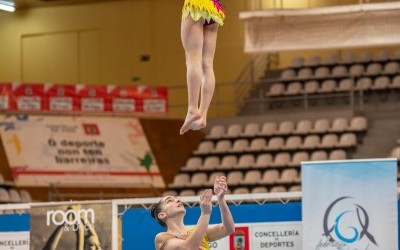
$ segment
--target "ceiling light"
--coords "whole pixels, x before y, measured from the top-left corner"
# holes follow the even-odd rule
[[[15,6],[13,2],[12,1],[8,1],[0,0],[0,10],[2,10],[10,12],[14,12],[15,10]]]

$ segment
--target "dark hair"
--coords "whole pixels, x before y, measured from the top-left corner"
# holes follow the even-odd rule
[[[167,228],[167,226],[164,221],[158,218],[158,215],[161,211],[162,198],[160,201],[155,204],[152,205],[150,209],[151,216],[162,226],[166,228]]]

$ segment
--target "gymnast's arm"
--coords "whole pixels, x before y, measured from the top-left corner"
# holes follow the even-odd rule
[[[231,213],[224,197],[224,196],[227,191],[226,177],[222,176],[216,178],[214,185],[214,191],[217,196],[221,215],[222,219],[222,223],[210,226],[207,231],[207,234],[209,241],[215,241],[219,239],[223,238],[235,232],[235,228],[234,221]]]

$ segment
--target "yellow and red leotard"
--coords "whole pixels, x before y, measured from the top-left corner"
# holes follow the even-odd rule
[[[197,21],[202,18],[206,21],[206,24],[209,24],[215,22],[222,26],[224,22],[225,17],[225,13],[223,8],[219,0],[185,0],[184,5],[182,11],[182,19],[186,19],[189,15],[193,20]]]

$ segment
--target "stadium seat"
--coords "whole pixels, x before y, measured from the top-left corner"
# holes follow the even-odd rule
[[[365,70],[363,65],[359,64],[355,64],[355,65],[350,66],[349,73],[351,76],[359,76],[363,75],[363,74]]]
[[[249,147],[249,143],[247,139],[239,139],[235,140],[231,149],[230,148],[230,152],[242,152],[246,151]]]
[[[298,95],[302,93],[302,89],[303,87],[301,83],[299,82],[291,82],[288,86],[286,90],[283,94],[284,95],[289,96],[294,95]]]
[[[304,92],[308,94],[314,94],[318,92],[319,87],[319,83],[317,81],[313,80],[309,81],[307,81],[304,85]]]
[[[286,167],[288,166],[291,160],[291,158],[290,154],[285,152],[281,152],[276,155],[272,164],[270,165],[273,167],[277,167],[281,168]]]
[[[291,136],[287,138],[285,144],[282,148],[282,150],[294,150],[299,148],[302,143],[302,138],[299,136]]]
[[[233,155],[227,155],[223,157],[221,161],[221,164],[218,166],[217,167],[218,170],[225,169],[232,169],[236,167],[237,163],[237,156]]]
[[[264,172],[260,181],[259,184],[275,184],[279,178],[279,171],[274,169],[270,169],[272,170],[267,170]]]
[[[285,85],[281,83],[275,83],[270,87],[269,91],[266,94],[266,96],[272,97],[276,96],[280,96],[284,94],[285,90]]]
[[[380,74],[382,71],[382,65],[378,63],[372,63],[368,65],[366,70],[365,75],[367,75],[371,76]]]
[[[302,120],[297,123],[297,125],[295,131],[293,132],[294,134],[303,135],[310,133],[310,132],[312,129],[312,122],[309,120]]]
[[[182,173],[175,175],[173,182],[167,187],[171,188],[175,188],[186,187],[189,182],[190,182],[190,178],[189,174],[185,173]]]
[[[322,150],[318,150],[313,152],[312,153],[310,159],[310,161],[323,161],[328,160],[328,153],[326,151]]]
[[[234,186],[239,184],[242,179],[243,181],[243,173],[240,171],[232,171],[228,173],[227,178],[227,185],[230,186]]]
[[[297,170],[295,169],[287,169],[283,170],[281,175],[279,179],[277,181],[278,184],[287,183],[296,183],[300,182],[300,181]]]
[[[248,151],[252,152],[253,151],[261,151],[265,149],[266,147],[266,140],[263,138],[256,138],[252,140],[248,149]]]
[[[203,161],[202,163],[202,158],[198,157],[192,157],[188,159],[186,165],[181,169],[183,170],[190,171],[194,171],[199,169],[200,168],[201,168]]]
[[[330,127],[330,121],[327,119],[317,119],[314,124],[313,133],[327,133],[329,131]]]
[[[204,159],[203,166],[199,169],[202,170],[213,170],[219,167],[220,163],[220,158],[216,156],[209,156]]]
[[[286,187],[282,186],[278,185],[280,186],[274,186],[270,189],[270,193],[276,193],[283,192],[287,192],[287,191]]]
[[[266,148],[267,150],[276,151],[274,150],[279,150],[283,147],[285,142],[283,137],[272,137],[268,142],[268,144]]]
[[[257,170],[253,170],[246,172],[246,173],[243,180],[240,181],[240,184],[245,185],[251,185],[259,183],[259,182],[261,179],[261,172]]]
[[[271,166],[273,162],[273,158],[271,154],[265,153],[263,153],[258,156],[255,163],[253,167],[256,168],[266,168]]]
[[[252,154],[243,154],[245,155],[241,155],[236,166],[237,169],[247,169],[252,168],[252,167],[255,163],[255,156]]]
[[[341,148],[350,147],[355,147],[357,144],[357,138],[355,134],[353,133],[345,133],[341,135],[337,146]]]
[[[273,122],[265,122],[262,126],[261,130],[259,135],[266,136],[274,135],[278,128],[278,127],[277,123]]]
[[[396,76],[395,79],[394,77],[390,86],[390,88],[395,89],[399,89],[400,87],[400,75]]]
[[[385,64],[384,68],[383,73],[388,74],[396,74],[400,72],[400,64],[397,62],[389,62]]]
[[[197,150],[194,151],[194,154],[207,154],[213,151],[214,147],[214,143],[211,141],[202,141],[199,145]]]
[[[343,160],[347,159],[347,155],[345,151],[341,149],[336,149],[338,150],[333,150],[329,155],[329,160]]]
[[[297,78],[300,79],[307,79],[312,77],[313,76],[313,72],[311,68],[302,68],[298,71],[297,76]]]
[[[356,86],[357,89],[365,91],[369,90],[371,88],[372,84],[373,83],[371,78],[367,77],[362,77],[364,78],[361,78],[357,81]]]
[[[220,140],[216,143],[214,151],[216,153],[226,153],[230,151],[231,149],[231,141],[227,140]]]
[[[198,187],[202,186],[207,182],[208,178],[207,174],[205,173],[199,172],[201,173],[196,173],[192,175],[191,179],[187,186],[190,187]]]
[[[282,72],[280,78],[283,80],[290,80],[295,78],[296,77],[296,73],[295,70],[291,69],[287,69],[283,71]]]
[[[315,72],[314,76],[317,78],[324,78],[329,77],[330,73],[330,71],[328,67],[324,66],[320,67],[315,70]]]
[[[321,85],[321,87],[318,91],[318,93],[331,93],[335,91],[336,87],[336,81],[331,79],[327,79],[329,80],[324,80]]]
[[[232,138],[239,137],[241,135],[242,131],[242,125],[238,124],[233,124],[228,126],[227,131],[225,137],[228,138]]]
[[[335,134],[324,134],[322,138],[319,147],[320,148],[324,149],[325,148],[333,148],[337,146],[338,142],[338,136]]]
[[[182,190],[179,195],[180,196],[196,196],[196,192],[194,190],[190,189],[184,189],[186,190]]]
[[[317,135],[308,135],[304,140],[302,145],[300,145],[299,149],[313,149],[318,148],[318,147],[320,143],[320,137]]]
[[[368,127],[368,123],[366,117],[360,116],[355,116],[357,117],[353,117],[350,122],[350,126],[348,130],[351,131],[357,132],[362,131],[366,131]]]
[[[390,81],[389,77],[385,76],[380,76],[375,79],[373,85],[372,84],[371,89],[376,90],[381,90],[388,89],[390,85]]]
[[[251,193],[256,193],[254,194],[259,193],[268,193],[268,189],[264,186],[256,186],[258,187],[254,187],[251,191]]]
[[[258,123],[250,123],[246,124],[244,131],[242,134],[242,136],[249,137],[256,136],[260,131],[260,124]]]
[[[295,129],[295,123],[292,121],[287,120],[280,123],[278,129],[275,133],[277,135],[287,135],[292,133]]]
[[[335,132],[333,133],[342,132],[346,131],[349,125],[349,122],[347,118],[339,117],[333,120],[331,128],[330,127],[329,132]]]
[[[342,65],[337,65],[339,66],[335,66],[332,70],[332,71],[331,75],[335,77],[342,77],[348,75],[348,72],[346,67]]]
[[[348,92],[354,89],[354,80],[353,80],[349,78],[345,78],[345,79],[340,80],[338,86],[336,90],[336,92]]]
[[[235,188],[233,191],[233,194],[246,194],[250,193],[249,189],[246,187],[237,187],[239,188]]]
[[[296,167],[301,165],[301,162],[305,161],[309,161],[309,154],[307,152],[303,151],[299,151],[294,154],[291,161],[289,162],[288,166],[291,167]]]
[[[8,191],[4,188],[0,188],[0,201],[3,202],[9,202],[10,200],[10,196]]]
[[[209,134],[205,137],[208,139],[218,139],[222,138],[225,134],[225,127],[222,125],[216,125],[212,127]]]

